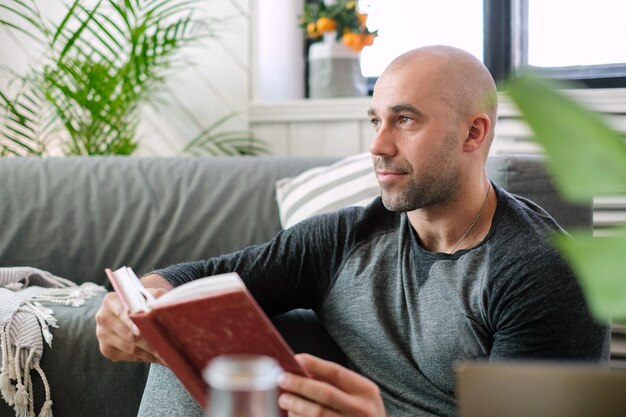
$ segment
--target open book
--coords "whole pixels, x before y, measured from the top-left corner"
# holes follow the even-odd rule
[[[154,298],[144,287],[130,268],[123,267],[115,271],[105,270],[115,290],[127,307],[132,321],[136,324],[142,335],[152,346],[198,402],[205,408],[208,388],[202,377],[202,371],[212,358],[225,354],[259,354],[274,357],[285,371],[303,375],[308,375],[295,359],[293,352],[250,294],[237,273],[231,273],[198,279],[175,288],[158,298]]]

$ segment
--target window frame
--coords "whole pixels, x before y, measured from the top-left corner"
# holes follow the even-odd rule
[[[542,76],[549,78],[574,82],[586,88],[626,88],[626,63],[584,66],[550,67],[536,67],[528,65],[528,0],[483,0],[483,32],[484,38],[483,61],[498,84],[505,81],[509,76],[526,69],[530,69]],[[378,77],[367,77],[368,91],[371,96],[376,81]],[[305,59],[305,96],[309,98],[308,89],[308,60]],[[304,47],[306,57],[311,41],[306,40]],[[321,0],[304,0],[310,3]]]
[[[626,87],[626,63],[580,66],[548,67],[528,66],[528,0],[483,0],[484,26],[484,61],[497,82],[504,81],[509,75],[526,69],[530,69],[542,76],[549,78],[572,81],[589,88],[621,88]]]

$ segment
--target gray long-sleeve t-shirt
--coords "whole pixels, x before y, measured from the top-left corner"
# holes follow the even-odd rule
[[[547,213],[530,201],[510,194],[495,186],[498,203],[489,233],[480,245],[450,254],[428,252],[420,246],[419,237],[408,221],[407,213],[392,213],[385,209],[379,198],[367,207],[353,207],[307,220],[279,233],[268,243],[203,261],[180,264],[156,272],[176,285],[201,277],[232,271],[238,272],[260,305],[270,316],[296,308],[313,308],[327,330],[346,354],[352,368],[379,384],[389,416],[455,416],[454,366],[458,361],[482,358],[492,360],[530,359],[607,361],[609,349],[609,328],[591,317],[581,290],[572,272],[547,239],[552,232],[563,232]]]

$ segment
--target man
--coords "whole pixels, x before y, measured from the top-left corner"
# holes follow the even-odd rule
[[[480,358],[495,360],[527,358],[602,361],[608,357],[608,329],[591,319],[582,294],[570,270],[544,237],[559,226],[534,203],[521,199],[490,183],[484,170],[497,116],[496,87],[487,69],[470,54],[451,47],[435,46],[413,50],[394,60],[377,81],[368,115],[377,134],[370,150],[383,197],[364,208],[350,208],[305,221],[279,234],[267,244],[209,260],[170,267],[143,278],[144,284],[159,293],[189,280],[226,271],[238,271],[260,304],[271,316],[297,307],[312,308],[349,359],[351,370],[305,354],[297,357],[314,379],[285,374],[279,382],[285,391],[278,403],[292,415],[409,416],[450,416],[455,414],[453,366],[457,360]],[[107,295],[97,318],[101,350],[109,359],[158,361],[143,339],[130,333],[127,318],[115,294]]]

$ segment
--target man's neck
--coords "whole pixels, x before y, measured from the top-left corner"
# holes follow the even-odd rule
[[[497,197],[489,182],[485,181],[478,187],[474,187],[472,192],[466,196],[462,195],[458,198],[445,204],[419,209],[408,213],[409,221],[418,234],[422,247],[430,252],[452,253],[459,250],[471,248],[482,242],[489,232],[497,204]]]

